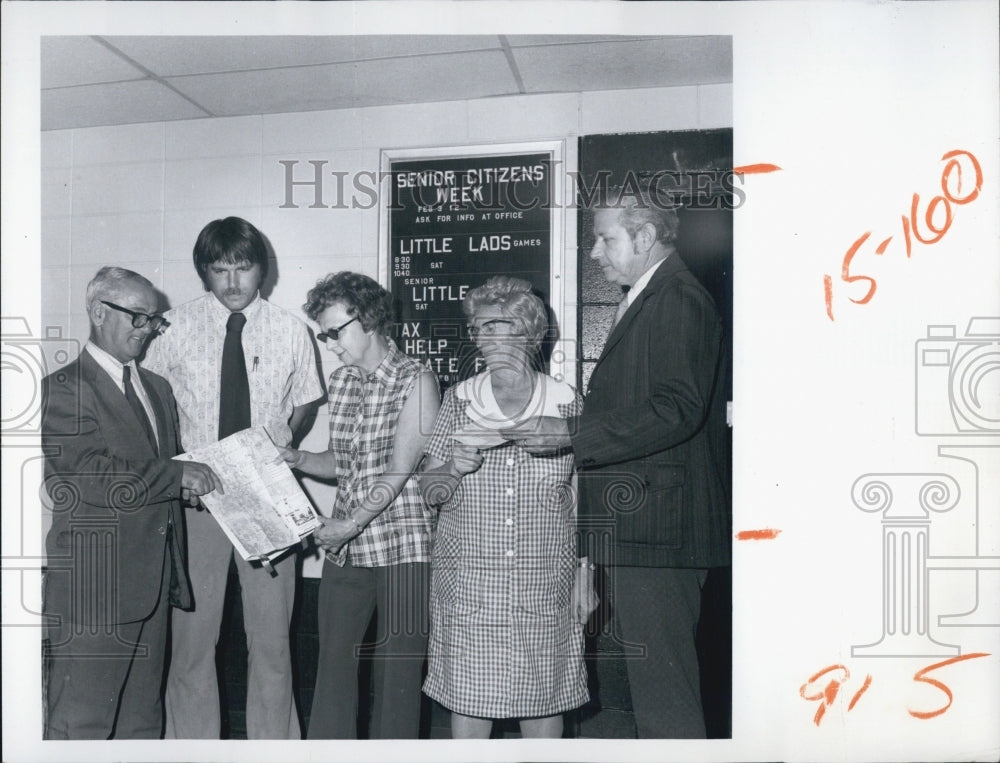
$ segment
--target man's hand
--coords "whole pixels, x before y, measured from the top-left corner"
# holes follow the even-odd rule
[[[573,583],[571,594],[571,612],[577,622],[582,625],[586,623],[590,615],[597,607],[600,601],[594,589],[594,573],[588,565],[578,567]]]
[[[479,469],[484,461],[484,457],[478,448],[457,441],[453,442],[452,457],[452,462],[453,466],[450,471],[457,477],[462,477]]]
[[[188,490],[188,496],[197,496],[206,494],[217,490],[220,494],[224,494],[222,481],[208,465],[197,462],[182,462],[183,467],[182,476],[182,496]]]
[[[281,459],[291,468],[297,468],[304,459],[302,451],[275,445]]]
[[[324,549],[336,553],[346,543],[358,535],[358,528],[352,520],[347,518],[335,519],[320,516],[320,520],[323,525],[312,534],[317,545]]]
[[[528,418],[515,428],[500,430],[500,434],[507,439],[513,441],[530,453],[537,455],[547,455],[571,447],[571,443],[567,421],[561,417],[543,416]]]

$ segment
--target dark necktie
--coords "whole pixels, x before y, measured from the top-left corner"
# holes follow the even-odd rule
[[[609,331],[609,337],[618,324],[629,306],[628,299],[628,292],[622,298],[618,305],[614,319],[611,325],[611,329]]]
[[[229,316],[222,358],[220,394],[219,440],[251,426],[251,410],[249,385],[241,337],[242,330],[246,322],[246,318],[241,312],[234,312]]]
[[[150,443],[153,448],[154,452],[158,452],[155,435],[148,416],[141,402],[138,397],[131,379],[131,367],[127,365],[123,369],[123,385],[126,398],[136,417],[143,428]]]

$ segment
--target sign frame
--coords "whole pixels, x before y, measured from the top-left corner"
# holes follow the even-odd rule
[[[380,176],[387,183],[379,212],[379,231],[378,282],[391,292],[392,280],[392,250],[390,208],[394,199],[393,166],[425,160],[466,160],[491,159],[532,154],[546,154],[549,165],[549,269],[547,306],[552,312],[558,334],[558,341],[549,360],[548,372],[557,379],[574,383],[576,374],[576,314],[566,305],[569,296],[575,305],[576,298],[570,292],[573,287],[566,284],[567,276],[575,283],[575,252],[572,262],[567,262],[566,232],[566,139],[545,140],[451,146],[380,149]]]

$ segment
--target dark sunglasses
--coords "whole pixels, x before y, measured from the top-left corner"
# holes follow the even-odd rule
[[[159,332],[170,325],[169,321],[159,315],[150,315],[145,313],[133,311],[110,302],[103,300],[99,300],[105,305],[115,310],[128,314],[131,318],[131,323],[134,328],[143,328],[148,324],[153,331]]]
[[[360,315],[355,317],[335,328],[329,329],[316,335],[317,339],[324,344],[329,340],[337,341],[342,330],[355,321],[359,320]]]

